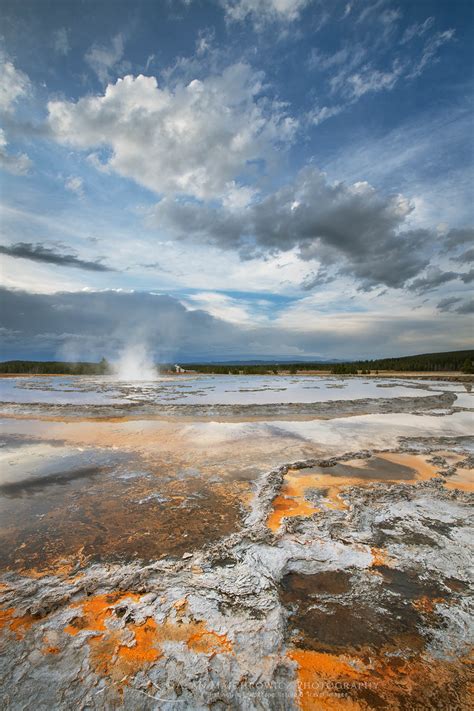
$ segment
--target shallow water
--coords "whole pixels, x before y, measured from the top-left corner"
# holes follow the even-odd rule
[[[29,377],[5,378],[0,380],[0,402],[66,404],[116,404],[133,402],[146,404],[198,404],[207,405],[228,404],[232,405],[327,402],[331,401],[425,396],[430,393],[429,384],[396,382],[386,379],[368,381],[358,378],[290,376],[181,376],[164,378],[151,382],[123,382],[108,376],[100,377],[83,376],[65,377]]]
[[[4,444],[0,451],[0,541],[4,554],[0,559],[0,568],[43,569],[67,560],[73,565],[85,555],[88,560],[145,559],[182,555],[191,547],[201,546],[239,529],[250,504],[258,476],[282,463],[319,456],[332,457],[367,449],[397,448],[400,437],[417,438],[435,437],[462,438],[464,450],[470,449],[466,438],[472,433],[472,413],[460,411],[447,416],[404,414],[368,415],[306,421],[240,422],[189,422],[138,420],[68,422],[5,418],[0,421]],[[310,514],[316,507],[305,504],[302,493],[303,508],[292,508],[292,513]],[[383,465],[374,459],[379,481],[384,479]],[[335,476],[341,466],[325,472]],[[359,470],[354,473],[361,478],[364,472]],[[288,514],[285,509],[277,521]],[[347,465],[340,470],[348,475]]]

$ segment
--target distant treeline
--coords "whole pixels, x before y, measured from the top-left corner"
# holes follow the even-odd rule
[[[301,371],[325,371],[335,374],[346,374],[371,373],[384,370],[392,371],[413,372],[460,371],[468,373],[473,373],[474,357],[474,350],[465,350],[400,357],[370,360],[363,360],[341,363],[301,362],[269,363],[256,364],[223,363],[212,364],[190,363],[182,364],[184,368],[203,373],[261,374],[276,373],[283,371],[294,373]]]
[[[466,373],[474,373],[474,350],[465,350],[392,358],[333,363],[309,362],[264,362],[257,364],[233,363],[180,363],[185,370],[213,374],[236,374],[255,375],[276,374],[280,372],[288,372],[294,374],[300,371],[323,371],[335,374],[373,374],[380,371],[423,372],[446,372],[460,371]],[[111,374],[112,369],[108,361],[103,357],[100,363],[84,362],[37,361],[15,360],[0,363],[0,373],[37,374],[97,375]],[[161,364],[156,367],[163,372],[174,371],[173,364]]]
[[[102,375],[111,373],[111,368],[109,362],[103,357],[100,362],[96,363],[92,362],[73,362],[51,361],[39,361],[13,360],[0,363],[0,373],[27,374],[36,374],[40,375],[55,374],[78,375]]]
[[[358,367],[365,368],[385,370],[406,371],[460,371],[471,368],[474,362],[474,350],[465,350],[461,351],[456,351],[426,354],[396,358],[390,358],[368,361],[363,361],[355,363]]]
[[[257,365],[253,364],[236,364],[228,363],[224,364],[220,363],[212,364],[188,363],[183,363],[182,366],[185,370],[189,370],[201,373],[218,374],[239,374],[264,375],[273,373],[277,374],[280,370],[289,370],[293,365],[286,367],[286,364],[270,363]]]

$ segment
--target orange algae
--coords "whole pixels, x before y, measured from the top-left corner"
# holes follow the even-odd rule
[[[163,656],[161,646],[167,642],[180,642],[187,645],[190,650],[212,656],[218,653],[228,653],[232,651],[232,645],[225,634],[221,635],[207,628],[203,622],[176,622],[166,621],[159,625],[149,616],[142,625],[127,621],[122,629],[112,629],[107,626],[107,621],[113,614],[114,610],[127,600],[136,601],[140,599],[140,595],[133,593],[101,594],[72,605],[81,608],[81,615],[75,618],[66,626],[65,631],[72,635],[76,635],[82,630],[94,631],[96,635],[87,639],[90,649],[90,662],[96,673],[109,678],[114,683],[122,686],[128,684],[128,678],[134,675],[145,666],[154,662]],[[174,606],[180,616],[187,604],[186,599],[181,599]],[[130,642],[130,632],[133,636]]]
[[[212,631],[208,631],[204,629],[202,632],[192,634],[188,639],[187,643],[189,648],[195,652],[214,655],[219,652],[232,652],[232,645],[225,634],[219,635]]]
[[[284,517],[305,516],[309,516],[318,511],[318,509],[304,498],[304,487],[299,487],[290,481],[286,481],[280,494],[274,500],[273,505],[273,509],[268,518],[268,527],[274,531],[278,530]]]
[[[349,711],[358,711],[364,707],[350,698],[341,698],[337,691],[340,686],[344,687],[344,683],[354,682],[359,676],[358,672],[347,660],[337,656],[308,650],[294,649],[287,655],[298,664],[297,681],[297,701],[302,711],[338,711],[343,709]]]
[[[318,489],[323,492],[318,503],[326,509],[342,510],[348,508],[341,496],[342,492],[352,486],[366,486],[376,482],[392,483],[397,482],[412,484],[420,480],[427,480],[437,475],[436,467],[428,462],[424,456],[399,453],[383,453],[374,458],[375,462],[385,462],[394,465],[393,475],[380,472],[380,477],[375,473],[367,476],[367,468],[371,464],[370,460],[357,459],[338,464],[333,467],[317,467],[304,474],[299,470],[288,470],[280,494],[274,499],[273,508],[266,525],[272,530],[277,531],[284,517],[309,516],[321,510],[306,500],[305,495],[308,489]],[[397,473],[397,467],[403,469],[403,473],[413,471],[409,478],[400,479]]]
[[[60,653],[60,648],[55,646],[49,646],[51,647],[46,647],[42,649],[42,653],[46,655],[46,654],[50,654],[55,655]]]
[[[19,640],[23,639],[25,633],[39,618],[30,615],[14,616],[15,608],[9,608],[5,610],[0,610],[0,630],[8,626],[11,631],[15,633],[17,639]]]
[[[114,607],[118,607],[123,601],[138,601],[141,596],[135,593],[113,593],[97,595],[73,605],[81,608],[81,615],[73,619],[70,624],[66,626],[65,631],[74,636],[82,630],[86,630],[96,632],[98,636],[88,639],[90,650],[90,661],[97,674],[110,677],[115,683],[123,680],[126,684],[126,676],[134,674],[147,664],[157,660],[161,656],[159,650],[155,646],[157,625],[153,619],[148,618],[143,625],[132,623],[126,625],[127,630],[133,633],[133,640],[130,646],[125,644],[122,637],[122,631],[109,630],[105,622],[112,616]]]
[[[297,702],[302,711],[368,711],[374,708],[400,708],[399,702],[402,697],[407,708],[433,708],[433,699],[438,702],[437,708],[453,708],[453,704],[462,711],[472,708],[473,699],[472,688],[469,683],[471,662],[468,657],[449,662],[438,661],[415,651],[407,658],[386,656],[367,649],[365,654],[358,656],[337,655],[296,648],[287,654],[297,665]]]
[[[100,632],[106,630],[105,621],[112,613],[112,607],[117,604],[126,599],[135,601],[139,600],[140,596],[134,593],[114,593],[110,594],[100,594],[87,599],[84,601],[72,604],[71,607],[80,607],[82,611],[82,615],[72,620],[70,624],[66,626],[65,631],[72,635],[76,635],[80,631],[84,629]]]
[[[268,519],[268,526],[271,530],[277,531],[284,517],[309,516],[322,510],[304,499],[306,491],[311,488],[326,489],[325,493],[320,502],[325,508],[338,509],[348,508],[339,496],[342,489],[359,481],[355,479],[345,479],[339,483],[339,479],[335,480],[331,475],[324,475],[313,473],[304,475],[294,470],[289,470],[285,477],[285,481],[280,494],[275,499],[273,503],[273,510]],[[337,486],[334,481],[338,481]]]
[[[389,560],[386,552],[383,548],[371,547],[372,561],[372,567],[381,566],[385,566],[389,567]]]
[[[206,654],[214,654],[217,652],[224,652],[228,653],[232,652],[232,644],[225,634],[220,635],[213,631],[208,629],[202,621],[178,622],[166,621],[157,628],[157,637],[160,643],[173,642],[180,642],[184,643],[193,651]]]
[[[380,457],[379,458],[397,465],[408,467],[414,470],[414,476],[411,482],[423,480],[428,480],[437,475],[438,467],[427,461],[427,457],[420,455],[415,455],[404,453],[384,453],[377,456]]]
[[[118,657],[127,661],[131,664],[135,664],[139,669],[144,663],[156,661],[162,654],[153,646],[157,638],[157,627],[156,623],[152,618],[148,618],[144,625],[129,625],[134,632],[135,638],[135,645],[130,646],[121,645],[118,650]]]

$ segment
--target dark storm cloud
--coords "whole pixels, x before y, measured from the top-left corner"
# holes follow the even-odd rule
[[[404,229],[406,220],[411,211],[410,205],[398,196],[383,196],[366,183],[347,185],[343,183],[330,184],[323,173],[311,168],[303,170],[294,182],[244,209],[235,211],[194,201],[186,202],[165,198],[156,207],[153,215],[154,223],[169,230],[181,239],[193,238],[226,249],[236,249],[243,258],[276,254],[296,248],[303,260],[318,260],[323,266],[335,269],[337,273],[354,277],[364,290],[379,285],[398,288],[417,275],[429,264],[433,237],[428,229]]]
[[[466,301],[462,301],[461,297],[448,297],[441,300],[437,305],[438,310],[443,311],[447,311],[455,313],[462,315],[466,315],[474,313],[474,299]]]
[[[254,327],[240,326],[215,317],[202,310],[189,310],[175,298],[146,292],[131,292],[105,291],[46,294],[34,294],[17,290],[0,289],[0,332],[2,336],[1,359],[24,358],[98,359],[103,355],[113,358],[125,345],[145,343],[156,359],[163,361],[179,360],[218,359],[289,356],[296,360],[316,355],[329,358],[340,357],[370,357],[442,350],[448,342],[452,348],[470,347],[467,336],[460,338],[459,316],[403,319],[387,314],[371,318],[364,314],[351,314],[351,325],[357,319],[357,328],[352,330],[349,343],[347,331],[347,315],[333,314],[330,319],[316,318],[309,328],[307,322],[299,328],[281,325]]]
[[[464,315],[470,314],[474,313],[474,299],[465,302],[455,309],[456,313]]]
[[[468,272],[460,275],[460,279],[465,283],[470,283],[474,281],[474,269],[472,269]]]
[[[420,293],[425,293],[434,289],[448,282],[463,276],[456,272],[450,271],[444,272],[437,267],[428,269],[426,276],[415,279],[409,286],[410,291],[416,291]]]
[[[32,294],[25,291],[1,289],[0,296],[2,305],[0,325],[6,334],[16,333],[10,338],[22,348],[44,352],[62,352],[71,357],[95,357],[103,351],[112,354],[129,342],[149,342],[163,358],[176,351],[210,341],[225,350],[227,340],[235,341],[234,328],[225,322],[218,322],[218,329],[214,317],[202,311],[189,311],[177,300],[171,297],[144,292],[139,293],[110,291],[84,292],[62,292],[54,294]]]
[[[451,229],[446,235],[444,241],[445,245],[448,250],[456,248],[462,246],[466,244],[474,244],[474,227],[466,227],[462,228]]]
[[[44,246],[40,243],[35,243],[18,242],[11,245],[0,245],[0,253],[16,258],[20,258],[40,262],[48,263],[62,266],[79,268],[90,271],[104,272],[115,270],[105,265],[100,261],[90,261],[81,259],[74,255],[57,251],[54,249]]]
[[[474,262],[474,248],[471,248],[460,254],[456,256],[452,257],[452,261],[458,262],[462,264],[466,264]]]
[[[442,311],[448,311],[452,310],[455,305],[462,301],[460,297],[448,297],[443,299],[437,304],[437,308]]]
[[[311,290],[318,286],[322,286],[333,281],[334,277],[330,276],[326,270],[318,270],[320,271],[308,273],[301,283],[301,288],[307,291]]]

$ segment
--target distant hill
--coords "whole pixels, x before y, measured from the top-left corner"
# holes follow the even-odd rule
[[[278,360],[271,358],[249,359],[241,359],[205,361],[199,363],[202,365],[208,364],[217,365],[228,365],[232,366],[243,365],[272,365],[277,364],[282,365],[295,363],[294,358],[288,357],[279,357]],[[299,363],[306,363],[331,364],[339,362],[345,362],[344,359],[333,359],[318,357],[307,357],[302,359]],[[191,365],[191,363],[179,361],[183,366],[187,365]]]

